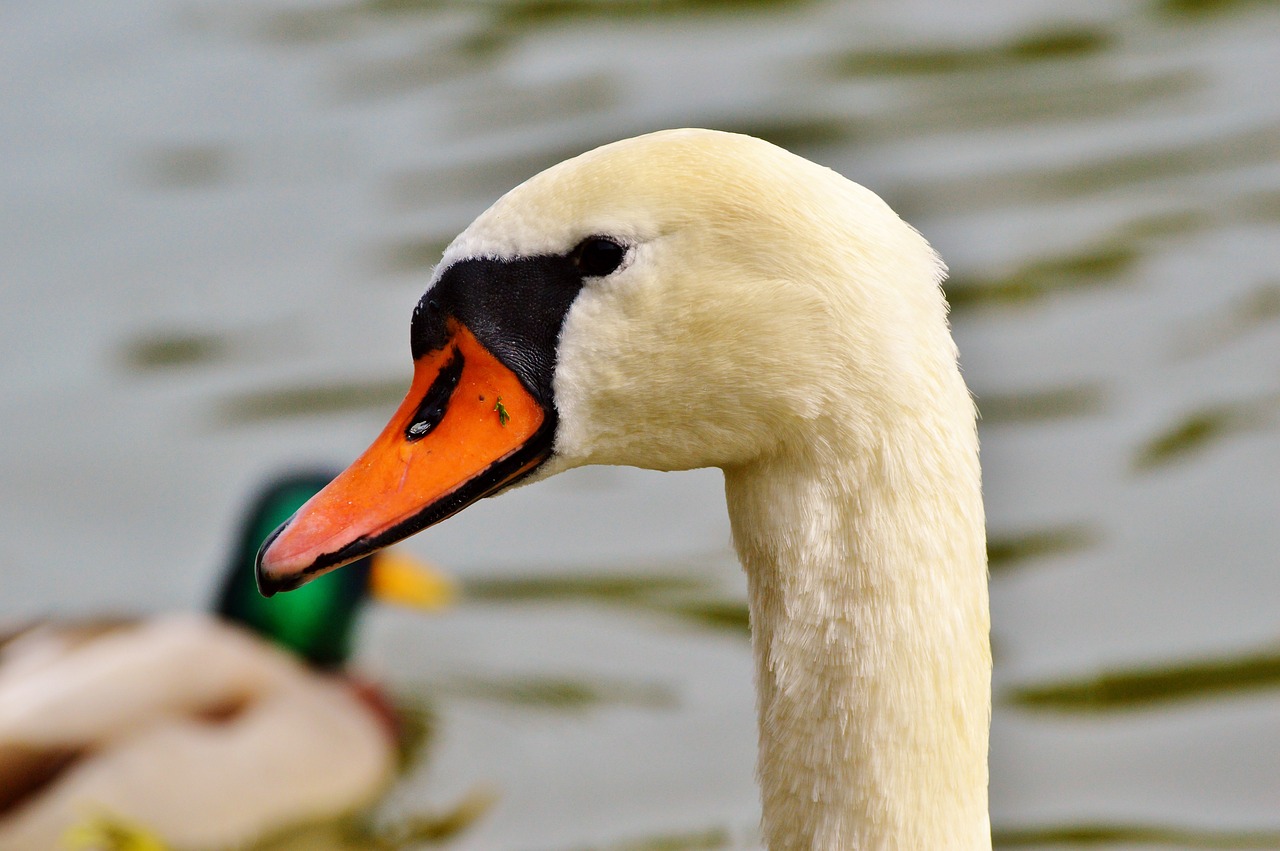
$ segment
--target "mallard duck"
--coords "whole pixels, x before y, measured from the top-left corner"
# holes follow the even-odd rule
[[[369,595],[430,608],[448,598],[449,582],[400,555],[370,557],[293,595],[268,601],[256,592],[252,558],[265,535],[333,477],[307,473],[275,479],[249,509],[229,562],[213,615],[189,613],[73,624],[39,623],[15,632],[0,644],[0,849],[50,850],[73,823],[102,814],[143,826],[175,849],[236,848],[273,830],[350,811],[371,801],[390,779],[396,758],[394,718],[376,690],[342,674],[358,612]]]
[[[449,245],[411,319],[414,378],[407,398],[366,453],[270,537],[259,557],[259,584],[266,593],[286,590],[453,515],[479,498],[586,464],[619,464],[664,470],[721,467],[735,546],[747,576],[758,702],[762,833],[770,849],[990,849],[987,755],[991,671],[984,522],[974,405],[959,372],[940,285],[945,267],[924,239],[872,192],[827,169],[752,137],[701,130],[675,130],[610,144],[550,168],[507,193]]]

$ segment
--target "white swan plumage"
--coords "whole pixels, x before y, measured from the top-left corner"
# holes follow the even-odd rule
[[[585,464],[623,464],[663,470],[721,467],[735,546],[747,574],[758,697],[762,831],[769,849],[989,849],[987,793],[990,662],[984,519],[973,403],[959,372],[940,284],[944,267],[926,241],[873,193],[833,172],[753,137],[702,130],[673,130],[609,144],[548,169],[503,196],[449,245],[412,320],[415,381],[403,405],[365,455],[270,538],[259,555],[259,585],[268,593],[285,589],[442,519],[489,493]]]

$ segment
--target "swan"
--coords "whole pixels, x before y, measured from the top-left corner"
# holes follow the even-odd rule
[[[388,703],[368,685],[334,673],[347,659],[354,620],[368,596],[431,608],[448,600],[448,580],[389,550],[311,586],[296,599],[265,600],[256,591],[252,561],[263,537],[333,477],[307,472],[275,477],[249,506],[225,573],[213,616],[189,613],[77,623],[41,622],[0,640],[0,849],[18,851],[57,848],[69,829],[100,814],[135,824],[175,847],[194,849],[239,847],[280,829],[349,812],[371,801],[392,777],[397,757],[396,725]]]
[[[609,144],[550,168],[508,192],[449,244],[411,318],[414,376],[406,399],[364,455],[265,541],[258,562],[259,586],[266,595],[292,587],[446,518],[484,496],[588,463],[671,470],[711,466],[722,469],[734,546],[747,575],[756,685],[763,837],[770,849],[988,849],[991,843],[987,801],[991,665],[984,522],[974,405],[959,371],[940,284],[945,268],[924,238],[870,191],[827,169],[756,138],[685,128]]]

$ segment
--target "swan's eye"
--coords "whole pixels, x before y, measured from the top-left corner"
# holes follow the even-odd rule
[[[586,277],[600,277],[609,275],[618,269],[626,255],[626,247],[607,237],[589,237],[581,242],[574,250],[571,256],[574,262]]]

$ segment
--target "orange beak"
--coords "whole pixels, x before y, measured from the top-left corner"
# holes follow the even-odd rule
[[[365,556],[448,517],[532,471],[550,454],[555,420],[512,371],[487,350],[463,324],[450,319],[446,345],[417,359],[411,389],[387,426],[365,453],[266,539],[257,557],[258,588],[267,596],[297,587],[318,575]]]

